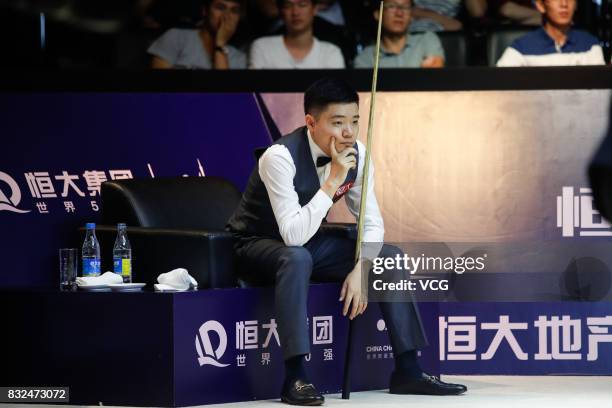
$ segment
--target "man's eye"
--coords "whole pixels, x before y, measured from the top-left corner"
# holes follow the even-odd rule
[[[342,122],[335,121],[337,122],[333,122],[333,125],[338,126],[342,124]]]

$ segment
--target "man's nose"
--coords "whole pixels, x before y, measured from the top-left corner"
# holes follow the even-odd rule
[[[343,131],[342,134],[343,138],[350,139],[354,136],[355,130],[353,125],[352,124],[348,124],[343,127]]]

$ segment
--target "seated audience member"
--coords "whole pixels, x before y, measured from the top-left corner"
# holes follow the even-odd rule
[[[204,0],[202,8],[203,24],[202,29],[182,29],[174,28],[167,31],[149,47],[148,53],[153,55],[152,62],[152,68],[222,69],[246,69],[246,54],[228,44],[229,40],[234,36],[242,11],[242,0]]]
[[[277,0],[255,0],[249,3],[249,11],[253,10],[254,14],[259,18],[263,19],[268,30],[268,34],[273,34],[277,29],[281,27],[283,23],[280,18],[277,4]],[[317,0],[316,9],[316,16],[329,23],[338,26],[345,26],[347,21],[346,13],[340,0]],[[347,2],[350,7],[360,6],[356,0],[350,0]],[[253,22],[253,24],[258,24],[258,22]]]
[[[382,27],[381,49],[379,65],[382,68],[438,67],[444,67],[444,52],[440,40],[433,32],[417,33],[408,34],[407,30],[411,19],[411,0],[387,0],[384,4]],[[355,68],[370,68],[374,66],[376,48],[375,44],[367,47],[358,55],[354,62]],[[375,21],[379,19],[379,10],[377,6],[374,12]]]
[[[503,20],[502,22],[509,22],[514,24],[523,25],[539,26],[542,22],[542,16],[535,6],[533,0],[501,0],[495,5],[497,16]]]
[[[329,42],[339,47],[342,52],[345,61],[352,61],[355,56],[357,45],[357,35],[361,34],[359,28],[364,26],[364,22],[369,22],[371,17],[369,0],[316,0],[317,12],[313,21],[313,35],[319,40]],[[276,0],[255,0],[250,2],[248,11],[249,19],[247,23],[253,38],[275,35],[284,34],[285,28],[283,20],[279,16],[279,11]]]
[[[497,67],[536,66],[562,66],[585,65],[605,65],[602,49],[597,39],[587,32],[572,29],[572,20],[576,7],[576,0],[536,0],[536,7],[543,16],[543,27],[529,33],[513,42],[505,51],[497,63]]]
[[[457,31],[463,29],[463,24],[457,18],[461,8],[461,0],[414,0],[412,12],[412,22],[410,26],[410,31],[414,32],[435,31]],[[482,18],[485,14],[487,5],[486,0],[465,0],[465,6],[469,16],[476,18]]]
[[[313,23],[316,12],[316,0],[277,0],[280,14],[285,26],[285,31],[283,35],[270,36],[257,39],[251,46],[249,67],[256,69],[290,69],[294,68],[317,69],[345,68],[345,64],[341,51],[337,46],[327,42],[318,40],[313,34]]]

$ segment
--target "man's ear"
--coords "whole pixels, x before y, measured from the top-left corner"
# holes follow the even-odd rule
[[[374,12],[373,10],[373,15],[375,20],[378,21],[379,19],[379,10],[375,10]]]
[[[308,129],[312,133],[314,129],[315,123],[316,125],[316,120],[314,116],[310,114],[306,114],[305,118],[305,122]]]
[[[536,0],[535,3],[535,5],[537,9],[540,13],[544,15],[546,12],[546,10],[543,3],[543,0]]]

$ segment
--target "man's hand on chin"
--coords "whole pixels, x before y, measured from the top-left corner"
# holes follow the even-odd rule
[[[321,187],[322,189],[332,200],[337,190],[342,184],[346,178],[349,171],[357,167],[357,162],[356,155],[358,154],[357,150],[351,147],[345,148],[342,152],[338,152],[335,146],[336,140],[335,136],[330,138],[331,165],[330,174]]]

